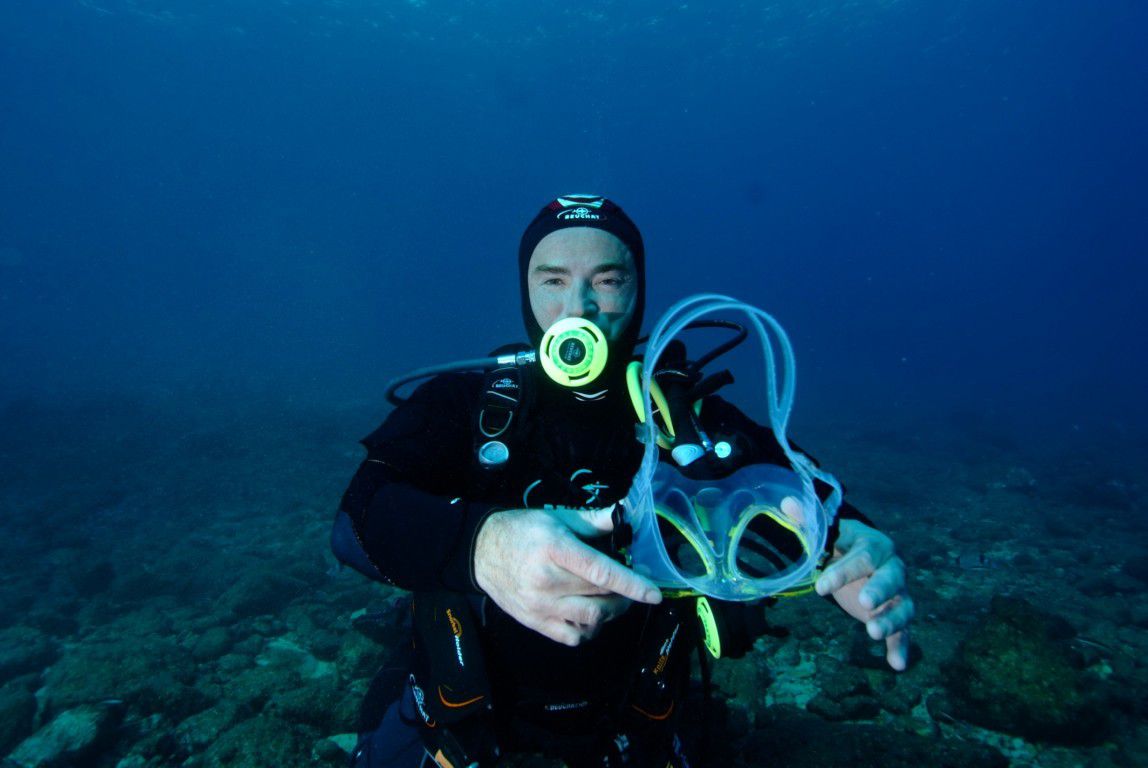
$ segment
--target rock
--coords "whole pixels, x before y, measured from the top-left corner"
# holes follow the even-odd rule
[[[1040,560],[1028,551],[1022,551],[1012,558],[1011,564],[1014,567],[1022,569],[1032,568],[1040,565]]]
[[[350,754],[357,742],[357,734],[340,734],[321,739],[315,743],[312,752],[313,758],[317,762],[335,766],[342,766],[346,765]]]
[[[236,617],[251,617],[278,613],[295,598],[310,589],[305,582],[270,571],[261,571],[241,577],[239,581],[224,593],[220,601],[221,607]]]
[[[25,626],[13,626],[0,631],[0,684],[21,675],[34,672],[38,673],[54,662],[58,655],[55,644],[39,630]]]
[[[849,666],[830,656],[822,655],[817,658],[817,682],[822,694],[832,699],[842,699],[851,695],[864,695],[872,693],[867,676],[863,670]]]
[[[738,702],[750,712],[756,712],[764,707],[764,694],[771,684],[771,674],[765,655],[750,652],[745,657],[738,659],[724,659],[713,665],[711,674],[713,685],[720,691]]]
[[[993,597],[989,615],[964,638],[953,660],[944,668],[951,693],[951,717],[1032,740],[1071,745],[1097,744],[1107,736],[1110,712],[1108,690],[1104,682],[1079,668],[1070,644],[1075,632],[1066,621],[1039,610],[1020,598]]]
[[[47,725],[18,745],[8,758],[13,764],[22,768],[64,768],[68,766],[85,765],[106,746],[113,741],[116,730],[122,720],[124,707],[121,701],[106,701],[95,704],[87,704],[62,712]]]
[[[991,747],[966,741],[948,741],[874,725],[830,722],[781,708],[774,718],[752,733],[740,744],[738,757],[730,764],[736,768],[754,768],[765,765],[793,768],[824,768],[828,766],[881,766],[885,768],[918,768],[922,766],[975,766],[979,768],[1006,768],[1009,760]]]
[[[309,647],[316,658],[326,661],[333,661],[337,658],[342,641],[342,635],[328,630],[319,629],[309,637]]]
[[[138,719],[131,718],[130,713],[123,729],[133,738],[128,752],[115,764],[115,768],[128,768],[133,765],[142,768],[156,768],[180,763],[184,756],[180,755],[174,736],[174,727],[170,720],[163,716],[157,714]]]
[[[349,633],[344,640],[337,659],[337,667],[342,679],[347,680],[371,677],[378,668],[386,653],[385,649],[381,649],[376,643],[357,633]]]
[[[256,659],[256,663],[262,666],[278,667],[293,672],[306,680],[335,676],[336,672],[335,662],[319,660],[306,649],[289,639],[282,637],[278,637],[271,640],[263,651]]]
[[[880,713],[881,707],[875,699],[867,695],[850,695],[835,699],[821,692],[807,703],[806,709],[810,712],[831,721],[855,720],[872,719]]]
[[[48,716],[78,704],[113,698],[123,700],[135,711],[147,714],[163,712],[174,720],[180,720],[208,705],[201,694],[190,686],[195,677],[195,666],[180,647],[171,641],[145,637],[129,636],[115,642],[91,642],[69,648],[60,659],[44,676],[44,705]]]
[[[883,709],[895,715],[908,715],[920,703],[922,695],[916,681],[896,673],[883,671],[879,673],[870,673],[871,684],[875,692],[875,697]],[[874,682],[873,676],[880,673],[880,678]]]
[[[1053,510],[1049,510],[1041,519],[1046,532],[1053,537],[1074,539],[1080,536],[1080,524],[1075,515],[1070,515]]]
[[[230,675],[234,674],[251,667],[254,663],[253,659],[243,655],[233,653],[229,653],[219,658],[217,665],[220,672]]]
[[[345,753],[333,742],[329,739],[321,739],[312,747],[312,759],[316,764],[333,766],[346,764],[349,758],[349,753]]]
[[[229,631],[223,627],[211,627],[204,632],[196,640],[191,651],[192,658],[199,662],[204,662],[219,659],[230,649],[232,642]]]
[[[273,694],[265,711],[275,715],[290,723],[303,723],[313,726],[320,732],[329,732],[335,728],[344,727],[348,723],[340,721],[347,714],[341,711],[340,703],[345,693],[333,677],[328,677]]]
[[[1134,578],[1123,573],[1110,574],[1105,572],[1097,575],[1080,579],[1077,584],[1077,589],[1086,596],[1097,598],[1106,598],[1116,595],[1138,594],[1144,590],[1144,584]]]
[[[362,609],[352,614],[350,618],[352,628],[361,634],[383,645],[393,644],[396,640],[406,634],[406,628],[410,613],[410,599],[405,596],[393,596],[382,604],[378,609],[369,611]]]
[[[1122,572],[1126,575],[1131,577],[1139,581],[1144,584],[1148,584],[1148,555],[1139,555],[1128,559],[1122,566]]]
[[[806,710],[831,721],[870,719],[877,716],[882,708],[874,697],[867,675],[864,670],[845,664],[830,656],[823,655],[816,658],[817,674],[816,679],[820,692],[807,703]]]
[[[31,692],[19,684],[11,684],[0,689],[0,755],[7,754],[11,749],[33,733],[34,718],[37,708],[36,700]]]
[[[257,666],[243,670],[224,683],[225,699],[235,703],[246,711],[260,711],[274,694],[294,689],[299,685],[299,678],[283,669],[277,669],[264,666]]]
[[[182,721],[174,730],[173,734],[179,753],[188,756],[199,754],[218,739],[220,735],[235,724],[240,718],[239,708],[229,702],[221,702],[215,706],[202,711]]]
[[[113,565],[105,560],[78,569],[70,573],[69,578],[73,588],[78,595],[84,598],[90,598],[108,590],[115,578],[115,570]]]
[[[257,639],[258,635],[264,638],[269,638],[276,637],[283,634],[286,630],[285,624],[276,616],[268,615],[260,615],[254,617],[249,624],[250,630],[254,633],[253,638]]]
[[[201,765],[205,768],[233,768],[238,765],[247,768],[277,768],[300,765],[300,756],[309,754],[318,734],[303,726],[294,726],[272,716],[261,715],[239,723],[224,733],[203,753]]]
[[[134,569],[117,578],[110,593],[118,602],[130,604],[152,600],[159,596],[180,594],[186,585],[172,574],[155,572],[150,570]]]

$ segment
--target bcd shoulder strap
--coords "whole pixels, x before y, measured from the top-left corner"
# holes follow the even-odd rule
[[[486,370],[478,408],[475,414],[474,435],[475,456],[480,466],[485,470],[497,470],[503,467],[510,458],[508,443],[509,432],[521,418],[520,411],[524,401],[526,377],[521,368],[513,363]],[[503,346],[492,352],[492,356],[503,356],[523,351],[530,348],[522,343]]]

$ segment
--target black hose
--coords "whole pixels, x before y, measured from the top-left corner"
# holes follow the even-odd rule
[[[478,358],[416,369],[401,377],[393,380],[388,384],[385,390],[385,399],[396,407],[405,401],[405,398],[400,397],[395,393],[399,388],[411,382],[427,378],[444,373],[474,370],[484,370],[498,364],[500,357],[493,356],[489,357]]]

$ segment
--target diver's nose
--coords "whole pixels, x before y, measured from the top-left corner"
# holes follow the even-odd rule
[[[588,286],[573,286],[567,299],[566,316],[591,319],[598,314],[598,304],[593,289]]]

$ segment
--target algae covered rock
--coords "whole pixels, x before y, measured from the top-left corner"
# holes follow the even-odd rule
[[[35,628],[24,626],[14,626],[0,630],[0,684],[23,674],[41,671],[55,660],[57,653],[55,644],[45,635]]]
[[[37,704],[32,692],[16,682],[0,688],[0,755],[6,754],[17,744],[32,733]]]
[[[870,724],[858,724],[826,721],[786,707],[778,707],[769,719],[737,745],[735,758],[721,764],[739,768],[757,768],[761,766],[783,766],[787,768],[826,768],[830,766],[879,766],[883,768],[963,767],[990,768],[1007,768],[1009,761],[997,749],[970,741],[942,740]]]
[[[216,660],[226,654],[232,645],[232,638],[227,628],[217,626],[206,629],[195,641],[191,649],[191,657],[198,662],[204,662]]]
[[[245,574],[224,593],[220,601],[221,607],[234,617],[251,617],[278,614],[295,598],[310,591],[308,585],[303,581],[269,570],[264,570]]]
[[[240,709],[231,702],[223,701],[184,720],[173,730],[173,736],[181,754],[188,755],[198,754],[218,739],[220,735],[235,724],[240,718]]]
[[[47,725],[23,741],[9,756],[10,763],[21,768],[49,768],[82,765],[88,764],[98,752],[114,740],[115,733],[123,717],[123,704],[117,700],[87,704],[62,712]]]
[[[1091,745],[1103,740],[1108,731],[1108,694],[1103,682],[1083,669],[1070,645],[1075,632],[1066,621],[1042,611],[1020,598],[994,597],[987,617],[962,643],[946,671],[952,695],[949,702],[955,716],[990,729],[1014,734],[1028,739],[1065,744]]]
[[[876,717],[882,708],[874,695],[867,676],[863,670],[842,663],[832,657],[822,656],[817,659],[817,680],[821,691],[807,703],[807,710],[828,720],[861,720]]]
[[[261,715],[241,722],[221,735],[217,741],[204,753],[201,764],[207,768],[232,768],[239,766],[246,768],[281,768],[300,764],[299,755],[308,755],[319,734],[305,727],[289,724],[276,717]]]
[[[125,637],[115,642],[95,642],[70,648],[44,677],[44,697],[46,710],[52,714],[79,704],[108,699],[122,699],[135,711],[143,713],[163,712],[175,719],[180,719],[207,706],[202,694],[190,686],[195,677],[195,667],[182,648],[173,642],[158,638]]]

